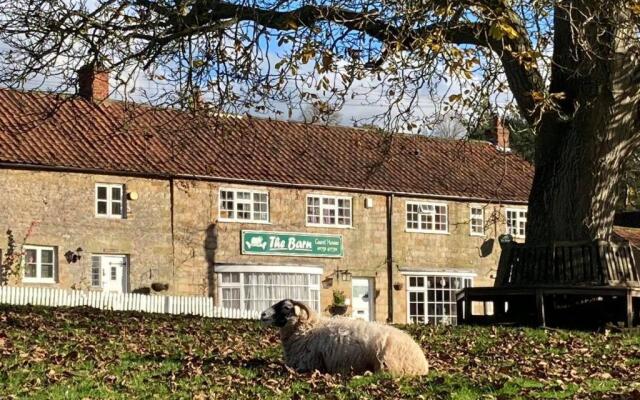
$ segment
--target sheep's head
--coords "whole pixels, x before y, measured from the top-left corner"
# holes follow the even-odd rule
[[[262,312],[261,317],[261,321],[264,323],[273,325],[280,328],[287,326],[293,326],[300,322],[308,320],[313,317],[312,311],[303,303],[289,299],[286,299],[279,302]]]

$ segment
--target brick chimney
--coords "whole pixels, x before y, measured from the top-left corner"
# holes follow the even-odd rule
[[[109,73],[106,68],[99,66],[89,64],[82,67],[78,70],[78,94],[85,99],[95,102],[101,102],[107,99],[109,95]]]
[[[496,146],[498,150],[509,152],[510,150],[510,145],[509,140],[510,132],[508,128],[504,125],[504,120],[497,116],[494,116],[493,120],[494,126],[493,128],[486,131],[487,139]]]

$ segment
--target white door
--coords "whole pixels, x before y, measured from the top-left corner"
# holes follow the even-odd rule
[[[102,284],[103,291],[110,292],[122,293],[126,292],[127,275],[126,268],[126,256],[106,255],[101,256]]]
[[[352,278],[352,317],[369,321],[373,321],[373,307],[374,301],[373,278]]]

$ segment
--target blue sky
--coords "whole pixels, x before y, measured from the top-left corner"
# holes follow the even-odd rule
[[[340,113],[341,118],[340,123],[344,125],[353,125],[353,120],[360,120],[379,115],[388,110],[390,104],[384,92],[389,87],[368,77],[357,82],[346,97]],[[435,83],[433,87],[425,87],[417,91],[419,96],[418,100],[412,107],[411,111],[417,120],[429,114],[444,114],[442,108],[444,101],[452,94],[457,94],[468,88],[469,82],[459,81],[445,76],[445,80]],[[151,81],[143,74],[139,74],[135,80],[135,91],[131,92],[131,87],[119,89],[112,97],[119,99],[126,97],[136,101],[144,101],[144,92],[156,94],[172,89],[161,82]],[[24,85],[26,89],[33,89],[58,90],[63,83],[58,78],[50,78],[36,77]],[[273,64],[282,54],[286,54],[290,49],[285,46],[277,47],[275,37],[271,36],[264,45],[270,47],[267,56]],[[279,116],[269,112],[263,115],[276,118],[288,119],[288,103],[276,104],[276,108],[283,113]],[[510,96],[506,94],[494,95],[492,101],[499,104],[507,104],[510,100]],[[300,117],[300,108],[296,105],[291,116],[295,119]],[[260,114],[254,110],[248,110],[252,114]],[[480,79],[480,76],[474,76],[472,80]],[[312,64],[304,67],[312,68]],[[316,91],[321,97],[323,95]],[[388,77],[383,77],[383,81]]]

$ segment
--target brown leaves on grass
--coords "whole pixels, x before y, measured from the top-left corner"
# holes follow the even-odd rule
[[[56,309],[0,306],[0,393],[18,396],[37,396],[49,398],[180,397],[203,399],[267,398],[296,399],[318,398],[337,399],[382,398],[485,398],[489,399],[534,398],[593,398],[611,399],[640,398],[640,336],[636,334],[609,334],[505,328],[405,326],[422,346],[431,365],[432,372],[428,377],[405,379],[392,378],[383,374],[368,374],[353,377],[318,373],[299,374],[283,365],[278,332],[251,321],[216,320],[198,317],[100,311],[86,308]]]

